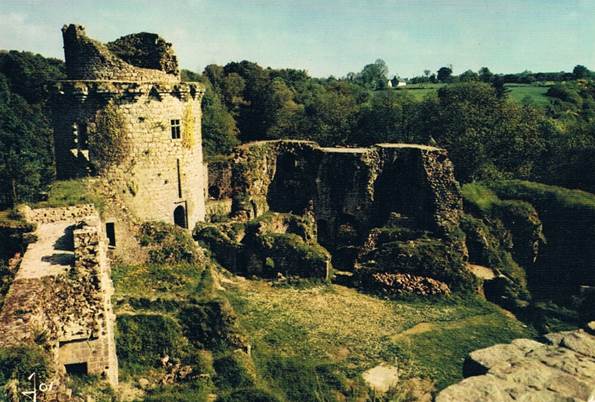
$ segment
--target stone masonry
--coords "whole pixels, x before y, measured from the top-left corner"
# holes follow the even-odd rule
[[[126,36],[105,45],[87,37],[82,26],[70,25],[63,28],[65,56],[68,79],[57,84],[53,100],[57,175],[61,179],[93,175],[99,176],[104,185],[114,190],[132,213],[142,221],[157,220],[192,228],[196,222],[204,219],[204,185],[201,127],[201,100],[205,89],[198,83],[181,82],[176,58],[170,44],[154,34],[141,33]]]
[[[37,225],[36,233],[37,241],[29,245],[5,301],[0,317],[0,347],[37,344],[51,351],[59,377],[74,366],[91,374],[103,375],[112,385],[118,384],[118,367],[114,337],[114,317],[110,299],[113,292],[107,255],[107,243],[98,214],[91,205],[72,207],[39,209],[26,212],[29,220]],[[87,215],[81,218],[82,211],[88,211]]]
[[[370,148],[324,148],[313,142],[305,141],[262,141],[244,145],[238,148],[233,164],[232,185],[233,191],[232,213],[252,219],[268,211],[301,213],[307,209],[313,209],[318,225],[318,237],[322,244],[335,242],[341,225],[348,225],[359,235],[365,234],[369,228],[381,225],[387,221],[391,213],[399,213],[415,220],[417,225],[429,231],[444,232],[458,225],[462,204],[460,192],[454,177],[452,164],[448,158],[445,150],[433,147],[413,144],[378,144]]]

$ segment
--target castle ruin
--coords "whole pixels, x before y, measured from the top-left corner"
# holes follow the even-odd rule
[[[145,33],[127,35],[107,44],[103,44],[88,37],[83,26],[71,24],[62,28],[68,80],[59,82],[54,103],[55,121],[54,135],[57,177],[63,179],[94,175],[101,177],[137,219],[144,221],[165,221],[190,229],[204,217],[204,175],[201,130],[201,100],[205,90],[199,83],[181,82],[177,60],[171,45],[155,34]]]

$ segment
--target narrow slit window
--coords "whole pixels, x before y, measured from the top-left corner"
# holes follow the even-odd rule
[[[176,161],[177,174],[178,188],[178,194],[179,198],[182,198],[182,187],[181,178],[180,165],[180,161],[178,158]]]
[[[115,226],[115,222],[107,222],[106,225],[106,235],[108,239],[108,246],[111,248],[115,248],[116,246]]]
[[[80,125],[79,123],[78,136],[78,142],[79,148],[84,150],[88,149],[88,135],[87,126],[85,123],[81,123]]]
[[[179,119],[172,119],[171,122],[171,133],[172,139],[179,139],[181,138],[181,134],[180,121]]]

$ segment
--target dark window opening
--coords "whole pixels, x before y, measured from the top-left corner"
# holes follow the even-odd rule
[[[180,139],[181,135],[180,120],[178,119],[172,119],[171,122],[171,133],[172,139]]]
[[[68,375],[79,376],[87,375],[88,373],[88,369],[87,364],[85,361],[84,363],[80,363],[66,364],[65,367],[66,372]]]
[[[113,222],[107,222],[106,225],[106,235],[108,239],[109,243],[108,244],[110,248],[115,248],[116,246],[115,227],[115,223]]]
[[[187,228],[187,222],[186,211],[185,209],[181,204],[174,209],[174,224],[178,226],[183,228]]]
[[[177,172],[178,190],[178,197],[181,198],[182,198],[182,186],[181,181],[180,164],[180,160],[178,159],[176,160]]]
[[[81,123],[80,125],[79,123],[78,134],[78,138],[79,148],[84,150],[88,149],[88,135],[87,126],[85,123]]]
[[[220,195],[220,190],[218,186],[214,185],[213,185],[209,187],[208,192],[210,197],[214,199],[219,199],[221,194]]]

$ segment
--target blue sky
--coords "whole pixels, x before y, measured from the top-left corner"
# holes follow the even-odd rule
[[[392,74],[408,77],[422,74],[424,69],[437,70],[440,66],[452,64],[456,73],[487,66],[494,72],[547,71],[571,71],[575,64],[583,64],[595,70],[595,0],[589,0],[455,0],[386,1],[380,0],[342,1],[338,0],[268,1],[243,0],[95,0],[1,0],[0,5],[0,49],[30,50],[48,56],[63,58],[60,27],[66,23],[79,23],[85,25],[90,36],[102,41],[109,41],[125,34],[144,31],[155,32],[174,44],[181,66],[199,72],[210,62],[223,65],[230,61],[251,60],[264,66],[306,69],[312,76],[342,76],[351,71],[356,72],[379,57],[385,60]]]

